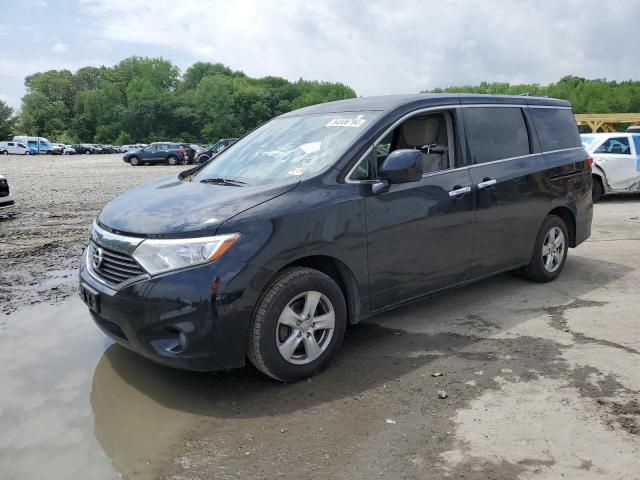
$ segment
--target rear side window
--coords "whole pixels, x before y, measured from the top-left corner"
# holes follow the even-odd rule
[[[508,107],[468,107],[463,109],[465,129],[473,164],[479,164],[509,158],[527,155],[531,153],[528,133],[522,110],[518,108]]]
[[[628,137],[614,137],[608,139],[594,151],[594,153],[603,154],[616,154],[631,155],[631,150]]]
[[[574,116],[570,109],[544,108],[531,108],[530,110],[538,135],[541,145],[542,151],[550,151],[578,147],[582,146],[582,144]]]

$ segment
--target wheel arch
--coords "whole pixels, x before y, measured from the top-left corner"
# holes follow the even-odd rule
[[[558,206],[550,211],[548,215],[554,215],[560,217],[563,221],[567,227],[569,234],[569,247],[575,247],[576,243],[576,221],[574,212],[568,207],[564,206]]]
[[[609,189],[607,180],[606,175],[604,171],[601,167],[594,163],[593,167],[592,168],[592,177],[597,177],[601,183],[603,188],[603,192],[607,192]]]
[[[347,307],[348,323],[358,323],[361,311],[359,298],[359,289],[354,274],[348,266],[337,258],[325,255],[313,255],[311,256],[302,257],[283,266],[276,274],[293,267],[305,267],[317,270],[325,274],[334,280],[340,288],[345,298]]]

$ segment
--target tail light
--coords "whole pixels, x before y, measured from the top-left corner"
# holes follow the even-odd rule
[[[587,156],[585,159],[585,163],[586,163],[589,169],[592,169],[593,162],[593,158],[591,156]]]

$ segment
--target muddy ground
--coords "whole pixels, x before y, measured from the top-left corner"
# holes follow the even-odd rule
[[[192,374],[156,366],[108,341],[91,322],[75,291],[76,260],[90,222],[103,203],[126,187],[156,176],[179,171],[178,167],[130,168],[112,156],[0,159],[0,169],[20,189],[16,216],[4,212],[0,226],[1,298],[0,341],[0,479],[79,478],[244,479],[248,478],[429,479],[636,479],[640,478],[640,295],[640,196],[610,198],[595,206],[593,236],[571,254],[558,281],[540,286],[508,273],[380,316],[349,329],[343,349],[330,368],[307,381],[285,386],[265,378],[250,367],[231,372]]]
[[[0,157],[0,174],[6,175],[19,198],[14,209],[0,209],[0,313],[10,313],[22,305],[63,300],[76,292],[69,278],[74,277],[83,244],[86,240],[90,224],[105,203],[124,190],[156,177],[175,173],[187,167],[153,166],[134,168],[122,161],[122,154],[110,155],[40,156],[30,157],[9,155]]]

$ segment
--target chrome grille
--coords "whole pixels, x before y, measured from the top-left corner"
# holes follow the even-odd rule
[[[145,275],[145,272],[130,255],[102,247],[100,247],[92,242],[88,246],[89,251],[88,259],[91,264],[90,267],[93,272],[103,280],[113,285],[117,285],[137,277]]]

